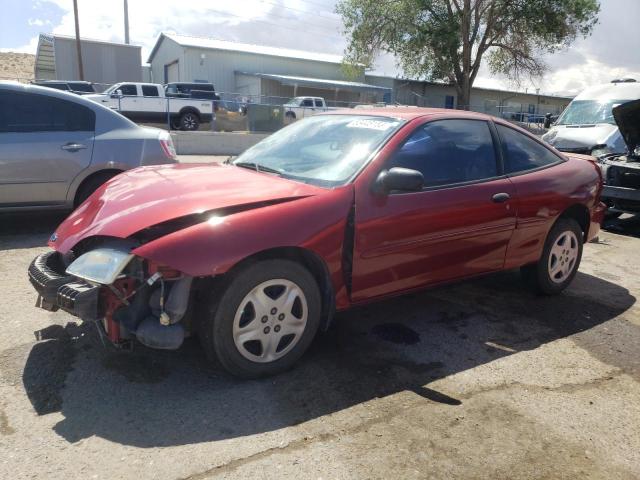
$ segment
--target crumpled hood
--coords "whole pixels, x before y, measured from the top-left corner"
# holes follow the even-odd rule
[[[590,149],[597,145],[607,145],[615,152],[620,152],[624,151],[624,142],[618,130],[617,126],[609,124],[594,124],[590,125],[556,125],[542,137],[544,141],[560,150],[585,149]]]
[[[633,154],[634,150],[640,145],[640,100],[634,100],[617,106],[612,109],[613,115],[615,119],[628,150],[629,154]]]
[[[122,173],[102,186],[60,225],[50,240],[49,245],[64,254],[81,240],[90,236],[106,236],[126,238],[146,228],[181,218],[210,212],[214,216],[217,211],[226,212],[257,208],[319,194],[327,191],[321,188],[234,166],[213,164],[203,165],[174,164],[139,168]]]

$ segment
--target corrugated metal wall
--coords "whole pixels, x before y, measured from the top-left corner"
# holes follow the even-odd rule
[[[81,40],[84,76],[85,80],[97,83],[108,84],[125,81],[132,81],[141,82],[142,76],[141,48],[137,46],[118,45]],[[79,78],[75,40],[71,38],[54,37],[56,72],[56,78],[62,80],[75,80]]]
[[[151,69],[153,77],[155,83],[166,84],[165,75],[165,67],[177,61],[178,63],[178,71],[179,81],[190,81],[192,80],[185,77],[184,66],[185,62],[184,53],[184,48],[172,40],[165,37],[155,54],[151,64]]]
[[[267,56],[247,53],[210,50],[185,47],[184,81],[208,80],[214,83],[216,90],[220,92],[235,93],[236,87],[235,72],[264,73],[301,76],[314,78],[344,80],[340,65],[306,60]],[[160,49],[169,42],[165,39]]]

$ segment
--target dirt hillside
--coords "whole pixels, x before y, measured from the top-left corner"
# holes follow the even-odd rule
[[[0,79],[6,79],[26,81],[34,79],[35,55],[31,54],[10,52],[0,52]]]

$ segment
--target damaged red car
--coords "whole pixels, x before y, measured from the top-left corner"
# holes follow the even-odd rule
[[[602,183],[600,169],[591,157],[561,154],[527,132],[504,121],[477,113],[434,109],[386,108],[333,112],[311,117],[278,131],[232,161],[217,165],[176,165],[145,167],[122,173],[105,184],[64,221],[48,241],[52,250],[37,257],[29,267],[29,278],[40,296],[39,306],[51,310],[61,308],[86,321],[95,321],[110,340],[119,346],[136,340],[152,348],[177,349],[188,335],[198,335],[207,353],[235,376],[254,377],[274,374],[292,366],[303,354],[319,330],[326,329],[336,311],[423,288],[506,269],[521,268],[526,280],[543,294],[558,294],[572,281],[579,266],[584,242],[596,236],[606,207],[600,202]]]

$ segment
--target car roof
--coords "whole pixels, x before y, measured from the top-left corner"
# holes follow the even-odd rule
[[[496,117],[476,112],[452,109],[415,107],[409,106],[388,106],[386,107],[378,107],[351,109],[343,109],[325,112],[322,114],[345,115],[350,115],[380,116],[392,118],[399,118],[405,120],[412,120],[420,117],[437,116],[443,118],[465,118],[487,120],[492,120]]]

